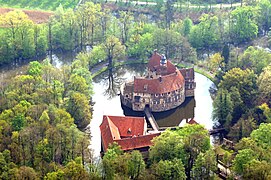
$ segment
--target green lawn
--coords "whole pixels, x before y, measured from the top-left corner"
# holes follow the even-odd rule
[[[53,0],[55,1],[49,0],[10,0],[0,0],[0,7],[10,7],[17,8],[32,9],[36,9],[51,10],[55,10],[61,4],[65,9],[70,8],[74,8],[77,4],[80,1],[78,0]]]

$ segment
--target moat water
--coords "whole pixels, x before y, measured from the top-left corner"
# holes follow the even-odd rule
[[[119,88],[121,84],[128,80],[132,80],[134,76],[140,76],[144,75],[146,69],[146,65],[142,64],[138,64],[134,65],[124,66],[116,68],[111,71],[107,71],[98,76],[93,79],[94,85],[94,92],[93,101],[95,102],[94,107],[93,118],[90,124],[92,138],[91,145],[94,151],[94,156],[99,156],[101,148],[101,139],[99,125],[101,124],[103,115],[114,115],[118,116],[131,115],[135,115],[142,116],[142,113],[137,113],[127,109],[128,108],[122,109],[120,101],[120,97],[118,96]],[[172,127],[182,125],[185,123],[185,119],[189,119],[193,118],[200,124],[204,125],[207,129],[211,129],[213,125],[213,122],[211,117],[212,113],[212,99],[209,90],[213,85],[213,82],[206,77],[200,74],[195,73],[195,79],[196,83],[195,96],[194,98],[187,98],[183,104],[177,108],[172,110],[161,113],[154,113],[154,116],[158,123],[159,127]]]

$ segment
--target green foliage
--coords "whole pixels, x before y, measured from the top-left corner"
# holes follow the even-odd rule
[[[226,65],[226,69],[229,62],[230,50],[228,45],[224,45],[222,51],[221,56],[223,57],[225,65]]]
[[[211,172],[215,172],[217,168],[216,165],[216,158],[215,154],[213,150],[209,150],[204,153],[200,153],[197,158],[195,162],[195,164],[192,170],[193,172],[193,178],[196,179],[214,179],[215,175]]]
[[[142,59],[146,59],[150,53],[151,52],[152,52],[154,48],[153,41],[153,35],[150,33],[144,33],[143,35],[133,36],[131,37],[128,52],[129,56],[134,57],[138,57]]]
[[[219,31],[218,24],[218,18],[215,16],[211,16],[207,14],[205,14],[200,18],[200,22],[198,25],[194,25],[191,30],[189,37],[189,40],[192,46],[197,49],[209,49],[218,46],[220,39],[218,29]]]
[[[89,72],[84,69],[85,63],[75,62],[72,66],[73,70],[67,70],[64,66],[62,70],[53,67],[48,61],[41,63],[34,61],[29,66],[27,71],[28,75],[19,75],[7,81],[5,94],[4,98],[8,105],[2,107],[3,109],[0,114],[0,152],[10,150],[10,156],[5,152],[6,164],[2,166],[7,168],[0,173],[1,179],[8,179],[7,177],[14,179],[22,178],[29,179],[34,179],[43,178],[52,179],[57,178],[62,179],[73,178],[77,176],[84,180],[90,177],[83,165],[88,165],[90,156],[88,149],[89,143],[88,139],[83,132],[79,131],[74,123],[76,123],[82,128],[89,124],[91,117],[89,102],[90,94],[89,90],[92,86],[86,83],[91,83],[91,76]],[[78,156],[80,160],[78,164],[72,163]],[[69,101],[67,110],[64,109],[66,100]],[[59,169],[53,168],[52,163],[59,167]],[[79,108],[80,111],[75,111],[72,107]],[[80,77],[78,82],[73,82],[79,79],[75,77]],[[67,167],[63,168],[66,163]],[[69,114],[68,110],[72,111]],[[81,93],[87,94],[87,96]]]
[[[60,5],[64,7],[65,9],[70,8],[75,8],[75,7],[79,1],[80,0],[58,0],[53,2],[49,0],[44,0],[40,1],[36,0],[28,1],[20,1],[8,0],[3,1],[5,2],[1,1],[0,2],[1,5],[5,5],[10,7],[14,7],[19,8],[17,7],[24,8],[32,8],[39,9],[54,10]]]
[[[109,146],[104,156],[102,161],[103,165],[103,175],[105,179],[119,179],[117,178],[126,179],[140,179],[144,177],[145,169],[145,163],[143,159],[142,155],[139,151],[135,151],[124,153],[123,152],[120,148],[117,143],[114,142],[114,143]]]
[[[25,117],[22,115],[17,115],[19,116],[15,116],[11,121],[11,124],[12,128],[14,131],[18,131],[20,130],[25,126],[26,122]]]
[[[255,152],[250,149],[243,149],[245,150],[240,150],[236,156],[233,162],[233,167],[234,171],[238,173],[239,174],[243,174],[245,169],[245,165],[250,161],[257,158],[255,155],[256,155],[256,152]]]
[[[11,11],[0,16],[0,25],[3,27],[8,27],[3,30],[4,32],[5,33],[0,33],[0,36],[3,41],[0,45],[0,50],[1,54],[0,59],[0,65],[4,62],[8,62],[14,59],[18,59],[27,58],[33,57],[33,56],[35,52],[35,47],[34,38],[34,24],[28,17],[25,13],[19,10],[14,10],[16,11]]]
[[[256,80],[256,76],[254,72],[251,70],[250,69],[242,70],[239,68],[234,68],[230,70],[223,76],[223,80],[220,82],[219,87],[220,88],[227,90],[228,90],[230,94],[234,89],[232,88],[237,88],[234,90],[237,90],[240,95],[241,99],[243,102],[247,107],[251,107],[254,103],[254,100],[255,94],[257,90]]]
[[[270,167],[271,169],[271,164],[265,161],[260,161],[253,159],[253,160],[246,163],[243,178],[246,179],[263,180],[267,180],[271,178],[271,172]]]
[[[59,171],[47,173],[47,175],[45,177],[46,180],[64,180],[64,172],[61,170],[57,170]]]
[[[258,32],[258,27],[255,21],[256,11],[251,7],[248,6],[244,7],[239,7],[231,12],[230,33],[230,35],[232,42],[240,43],[248,41],[255,37],[257,37],[256,36]]]
[[[270,12],[271,8],[271,2],[268,0],[261,0],[260,2],[259,0],[258,6],[259,10],[258,17],[259,26],[266,32],[268,32],[271,26],[270,16],[271,16],[269,12]]]
[[[271,110],[267,104],[265,103],[264,103],[260,106],[259,107],[263,112],[263,113],[267,120],[266,119],[267,123],[271,123]]]
[[[182,32],[183,36],[188,36],[190,34],[192,26],[193,26],[193,23],[191,19],[187,18],[185,18],[183,22],[183,27]]]
[[[251,132],[256,129],[256,124],[255,120],[251,117],[247,118],[249,119],[244,119],[242,118],[238,120],[238,122],[231,127],[230,130],[229,134],[227,136],[234,140],[239,140],[245,137],[249,137]]]
[[[229,94],[228,91],[222,89],[218,92],[214,101],[213,102],[213,111],[212,115],[213,121],[217,122],[220,124],[217,126],[221,127],[225,127],[228,131],[231,125],[233,108],[233,103]]]
[[[264,68],[270,64],[271,62],[271,54],[263,49],[261,48],[257,48],[250,46],[245,51],[243,55],[242,55],[239,64],[240,62],[240,67],[244,68],[248,68],[252,70],[257,74],[260,74]]]
[[[133,151],[130,153],[125,155],[128,155],[128,160],[129,158],[128,165],[128,174],[131,179],[137,179],[141,176],[142,176],[145,169],[145,163],[143,159],[142,154],[138,151]]]
[[[180,180],[185,180],[186,178],[185,171],[182,161],[179,159],[175,159],[171,160],[161,160],[157,163],[153,164],[151,168],[155,176],[155,179],[162,180],[169,180],[173,179]]]
[[[88,180],[90,178],[89,175],[82,165],[83,164],[77,164],[76,162],[72,161],[70,162],[66,165],[64,171],[63,169],[64,175],[64,179],[77,179]]]
[[[225,70],[225,66],[224,59],[221,55],[220,53],[217,53],[213,54],[210,58],[209,63],[209,67],[211,72],[223,71]]]
[[[262,147],[266,149],[271,148],[271,124],[262,123],[257,130],[254,130],[251,134],[251,138],[256,141],[258,145],[259,144]]]
[[[259,89],[259,94],[258,98],[260,103],[268,103],[268,105],[271,105],[271,81],[270,83],[271,77],[271,65],[266,66],[263,71],[259,76],[257,82]]]
[[[159,136],[153,140],[154,144],[150,149],[150,158],[154,164],[162,160],[167,160],[171,161],[176,158],[181,159],[184,165],[187,177],[190,178],[190,172],[194,164],[194,161],[197,157],[200,152],[206,152],[210,147],[210,141],[208,132],[200,125],[188,125],[184,127],[173,131],[167,130]]]
[[[42,65],[37,61],[33,61],[29,63],[28,70],[28,74],[32,76],[40,76],[42,72]]]
[[[92,117],[92,115],[90,109],[89,101],[87,97],[87,96],[78,92],[72,92],[70,95],[66,106],[67,112],[69,112],[74,119],[74,123],[78,126],[79,129],[83,129],[89,124]]]
[[[106,60],[106,53],[103,49],[102,45],[97,45],[99,46],[94,46],[90,54],[89,53],[89,58],[88,60],[91,67],[96,64],[98,63]],[[77,58],[79,56],[78,54]],[[78,59],[80,59],[79,57]]]
[[[122,44],[118,38],[114,36],[109,36],[106,40],[106,41],[103,45],[104,50],[106,53],[106,58],[108,62],[108,67],[112,68],[113,66],[114,61],[118,59],[124,58],[125,52],[125,46],[123,45]]]
[[[251,134],[249,138],[244,138],[235,146],[238,150],[238,153],[235,158],[233,162],[233,170],[237,173],[243,176],[244,179],[269,179],[270,175],[271,157],[269,152],[271,147],[270,142],[270,126],[271,124],[263,123],[259,126],[259,128],[255,130],[251,133]]]

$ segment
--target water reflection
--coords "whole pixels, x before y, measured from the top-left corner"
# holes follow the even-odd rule
[[[94,78],[94,82],[97,83],[102,83],[105,88],[103,91],[103,93],[108,99],[112,99],[113,98],[119,93],[120,87],[127,79],[132,79],[134,75],[135,76],[143,76],[143,75],[145,71],[145,65],[139,64],[137,65],[128,65],[119,67],[107,68],[109,69],[105,72]],[[128,76],[127,73],[127,72],[129,72]]]
[[[195,110],[195,99],[192,97],[188,97],[190,98],[186,98],[185,102],[183,104],[176,108],[163,112],[154,112],[152,113],[158,124],[160,128],[169,127],[174,127],[179,126],[187,120],[191,119],[195,117],[194,108]],[[124,106],[122,106],[123,111],[125,116],[144,116],[144,112],[136,112],[131,110],[131,109]]]

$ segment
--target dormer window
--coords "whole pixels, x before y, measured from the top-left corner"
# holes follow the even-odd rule
[[[186,71],[186,78],[189,78],[189,71]]]
[[[127,134],[131,134],[131,130],[130,127],[127,131]]]
[[[147,91],[148,87],[147,83],[145,86],[144,84],[144,91]]]

